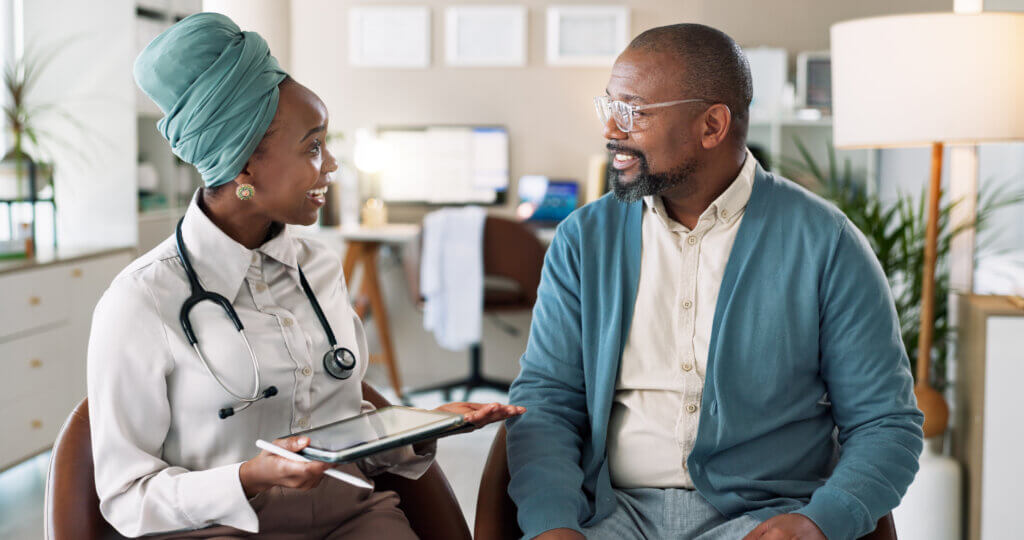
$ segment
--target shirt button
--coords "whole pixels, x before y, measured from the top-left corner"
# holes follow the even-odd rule
[[[724,209],[723,208],[720,212],[720,214],[723,218],[728,217],[729,214],[728,210]]]
[[[689,236],[687,239],[687,244],[691,245],[692,246],[696,244],[697,240],[697,238],[693,236]]]
[[[682,305],[686,309],[688,309],[692,307],[692,302],[689,300],[685,300]]]
[[[313,371],[310,367],[304,367],[302,370],[302,374],[307,377],[312,375]]]
[[[256,283],[254,287],[256,291],[261,293],[267,290],[267,285],[263,283]]]
[[[253,252],[251,262],[252,260],[252,264],[257,265],[260,263],[260,256],[258,252]]]
[[[294,323],[293,319],[289,318],[285,318],[283,321],[283,325],[286,327],[291,327]]]
[[[686,363],[682,365],[682,368],[683,370],[688,372],[688,371],[692,370],[693,366],[689,363]]]
[[[298,425],[299,427],[304,429],[309,427],[309,422],[308,418],[303,417],[298,420]]]
[[[696,404],[691,403],[686,405],[686,411],[692,414],[696,412],[698,408]]]

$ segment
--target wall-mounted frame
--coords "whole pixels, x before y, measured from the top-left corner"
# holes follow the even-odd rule
[[[826,51],[819,52],[804,52],[797,55],[797,107],[818,109],[827,114],[831,111],[832,98],[831,87],[831,66],[830,53]]]
[[[630,36],[630,25],[629,8],[625,6],[603,5],[574,5],[572,6],[551,6],[547,8],[547,63],[551,65],[570,66],[610,66],[628,44]]]
[[[427,6],[357,6],[349,9],[349,60],[351,65],[358,67],[403,68],[425,68],[430,66],[431,37],[430,10]]]
[[[525,66],[527,55],[527,10],[525,6],[511,5],[462,5],[445,8],[445,36],[446,64],[454,66],[479,67],[496,67]]]

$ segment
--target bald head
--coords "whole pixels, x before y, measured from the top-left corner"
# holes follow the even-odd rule
[[[668,54],[676,59],[682,96],[705,99],[727,105],[733,117],[732,132],[741,142],[745,142],[749,107],[752,97],[752,84],[750,70],[747,60],[738,44],[724,32],[704,25],[689,23],[682,23],[649,29],[638,36],[628,45],[630,49]]]

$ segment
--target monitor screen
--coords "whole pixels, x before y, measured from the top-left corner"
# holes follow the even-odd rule
[[[544,224],[556,224],[567,217],[575,210],[579,202],[579,187],[576,182],[561,180],[552,180],[545,176],[524,176],[519,179],[518,194],[521,202],[516,214],[526,221]]]
[[[460,204],[493,204],[502,202],[509,183],[509,139],[507,130],[502,127],[464,126],[429,126],[425,127],[382,128],[378,129],[378,138],[385,147],[388,156],[387,163],[379,174],[381,199],[394,203]]]

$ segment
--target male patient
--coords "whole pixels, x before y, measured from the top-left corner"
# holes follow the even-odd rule
[[[518,520],[526,538],[606,538],[853,539],[873,531],[877,520],[895,507],[916,473],[922,444],[921,416],[912,393],[912,379],[887,281],[865,239],[837,209],[787,180],[764,171],[745,148],[752,88],[749,66],[739,46],[723,32],[702,25],[680,24],[645,31],[616,59],[606,91],[596,102],[611,158],[612,194],[575,212],[559,227],[546,259],[528,345],[509,399],[531,411],[508,422],[509,492],[518,507]]]

